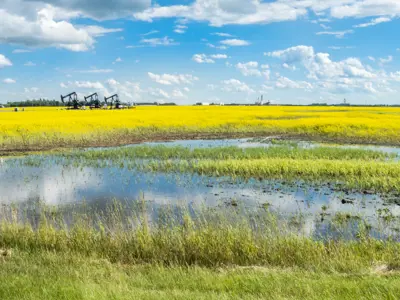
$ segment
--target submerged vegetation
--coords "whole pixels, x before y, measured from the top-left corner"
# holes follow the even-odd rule
[[[120,145],[149,140],[196,138],[229,137],[278,135],[315,140],[326,140],[346,143],[400,144],[400,108],[358,108],[347,107],[343,108],[319,107],[281,107],[141,107],[135,110],[113,111],[69,111],[56,108],[28,108],[23,112],[14,113],[10,111],[2,114],[0,126],[0,149],[4,151],[21,151],[76,147]]]
[[[317,146],[310,148],[305,148],[284,143],[281,143],[277,145],[271,144],[266,147],[240,148],[236,146],[225,147],[197,148],[192,149],[184,146],[167,146],[163,145],[155,146],[147,146],[123,147],[100,150],[96,149],[83,151],[65,152],[59,155],[69,158],[79,158],[87,160],[124,160],[147,159],[157,159],[161,160],[170,159],[180,159],[184,160],[197,159],[211,159],[215,160],[238,159],[242,160],[251,159],[281,158],[294,159],[318,159],[341,160],[381,160],[381,161],[394,159],[398,156],[393,153],[387,153],[379,151],[360,149],[350,149],[335,147]]]
[[[144,170],[161,171],[171,171],[180,172],[191,171],[201,174],[219,176],[223,175],[244,178],[272,179],[305,180],[309,182],[316,182],[333,181],[333,183],[340,183],[347,189],[355,189],[363,191],[371,189],[378,192],[400,192],[400,164],[380,162],[367,163],[358,161],[307,160],[271,159],[264,159],[262,160],[227,160],[223,161],[207,160],[201,160],[189,163],[184,161],[173,162],[175,161],[151,162],[141,166]]]
[[[294,181],[305,181],[313,183],[323,183],[329,182],[340,185],[340,188],[355,189],[359,191],[400,193],[400,166],[396,154],[360,149],[350,149],[335,147],[321,147],[309,148],[295,147],[291,145],[280,144],[275,146],[252,148],[224,147],[191,149],[184,147],[152,146],[141,146],[99,150],[77,151],[68,152],[57,155],[52,159],[33,157],[23,160],[23,164],[34,165],[39,165],[46,162],[54,163],[58,161],[62,164],[67,165],[98,167],[117,167],[152,172],[193,172],[201,175],[238,177],[244,179],[256,178],[260,180],[271,179]]]

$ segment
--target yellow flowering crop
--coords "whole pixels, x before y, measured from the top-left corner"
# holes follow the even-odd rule
[[[344,107],[315,107],[281,106],[249,107],[213,106],[205,107],[183,106],[175,107],[159,106],[157,107],[140,107],[136,109],[122,110],[82,110],[76,111],[57,108],[27,108],[23,111],[15,112],[11,109],[3,109],[0,113],[0,144],[3,149],[46,148],[55,147],[119,144],[156,136],[174,137],[179,138],[189,134],[231,134],[239,134],[251,136],[251,134],[284,134],[295,136],[323,139],[342,142],[364,142],[400,144],[400,108]]]

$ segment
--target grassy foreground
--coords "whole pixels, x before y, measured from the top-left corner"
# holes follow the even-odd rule
[[[174,208],[158,211],[158,218],[152,220],[151,225],[146,212],[139,213],[137,208],[130,212],[116,203],[102,214],[76,212],[69,216],[61,209],[37,206],[21,212],[14,206],[2,208],[0,230],[0,299],[96,299],[315,299],[398,299],[400,292],[400,244],[394,241],[378,241],[369,236],[367,226],[361,222],[355,240],[330,239],[323,241],[316,241],[309,237],[290,234],[285,226],[269,213],[248,219],[233,210],[230,214],[212,210],[192,218],[186,213],[178,211]],[[66,219],[75,222],[68,225]]]
[[[48,252],[32,253],[16,251],[9,257],[5,257],[0,263],[0,298],[5,300],[36,299],[40,300],[55,299],[61,300],[92,299],[98,300],[115,299],[399,299],[400,291],[400,274],[388,271],[378,267],[362,274],[346,274],[309,272],[293,269],[279,269],[255,267],[240,268],[236,267],[227,268],[175,267],[165,267],[158,265],[126,265],[111,263],[107,260],[83,257],[75,254],[63,254]]]
[[[316,107],[282,107],[278,106],[268,107],[188,107],[140,107],[134,110],[113,111],[107,110],[89,111],[68,111],[57,108],[28,108],[23,112],[16,113],[11,111],[2,112],[0,124],[0,151],[22,151],[94,146],[120,145],[149,140],[226,137],[231,137],[280,135],[315,140],[326,140],[347,143],[367,143],[400,145],[400,108]]]
[[[293,268],[316,272],[361,273],[366,272],[376,265],[384,265],[393,270],[400,270],[400,245],[396,231],[383,240],[376,240],[371,233],[372,228],[365,220],[348,218],[341,219],[333,218],[329,225],[331,234],[320,237],[307,234],[302,231],[307,221],[300,215],[282,219],[269,211],[268,207],[261,207],[258,212],[239,206],[215,209],[178,206],[174,205],[156,208],[143,202],[137,202],[137,206],[130,203],[125,206],[120,201],[113,201],[107,208],[97,211],[84,205],[71,208],[41,206],[30,204],[24,209],[13,206],[3,206],[0,215],[0,248],[13,249],[35,253],[51,251],[57,253],[100,258],[123,264],[159,264],[173,266],[200,266],[213,268],[223,266],[260,266],[276,268]],[[379,227],[391,227],[392,223],[386,223]]]

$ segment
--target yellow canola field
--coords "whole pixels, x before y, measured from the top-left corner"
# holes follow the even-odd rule
[[[14,112],[13,109],[0,109],[0,145],[3,149],[13,149],[49,147],[70,146],[97,144],[119,144],[124,142],[115,139],[125,139],[132,141],[139,137],[149,137],[156,135],[171,135],[193,133],[209,134],[214,133],[231,135],[235,133],[249,136],[253,133],[262,134],[283,134],[342,142],[379,143],[384,144],[400,144],[400,108],[344,107],[314,107],[280,106],[251,107],[211,106],[204,107],[184,106],[175,107],[163,106],[156,107],[140,107],[136,109],[122,110],[84,110],[76,111],[57,108],[25,108],[25,111]]]

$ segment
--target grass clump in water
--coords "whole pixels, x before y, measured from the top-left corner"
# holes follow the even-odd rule
[[[198,148],[192,149],[181,146],[144,146],[124,147],[111,149],[99,150],[78,151],[62,154],[63,157],[90,160],[99,160],[103,159],[112,160],[127,159],[131,160],[138,159],[157,159],[161,160],[172,159],[190,160],[193,159],[211,159],[215,160],[238,159],[242,160],[251,159],[281,158],[292,159],[318,159],[341,160],[390,160],[395,158],[397,154],[386,153],[378,151],[359,149],[350,149],[334,147],[323,147],[307,148],[295,147],[287,145],[272,146],[267,148],[263,147],[249,148],[241,148],[233,146],[229,147]]]

